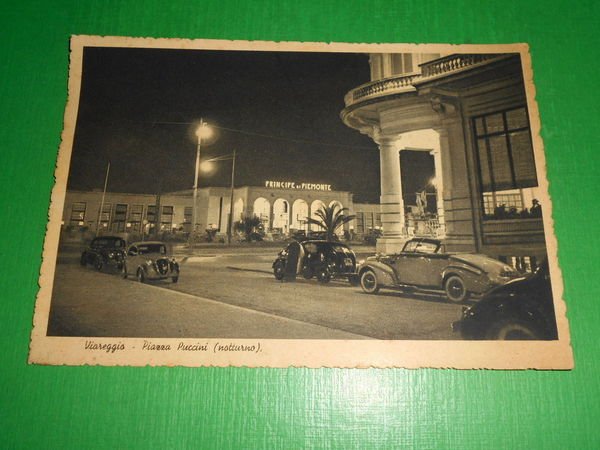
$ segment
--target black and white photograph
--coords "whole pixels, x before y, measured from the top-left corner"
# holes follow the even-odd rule
[[[71,41],[69,95],[51,202],[29,362],[45,364],[160,365],[278,367],[341,367],[569,368],[573,365],[555,241],[530,56],[526,45],[441,45],[285,43],[74,36]]]

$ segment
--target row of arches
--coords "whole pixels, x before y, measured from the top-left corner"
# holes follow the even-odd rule
[[[259,197],[253,203],[252,214],[260,218],[265,230],[277,229],[287,234],[291,229],[308,231],[310,227],[305,218],[309,217],[317,219],[316,211],[325,206],[324,202],[320,200],[316,200],[309,204],[304,199],[297,199],[290,205],[289,201],[282,198],[279,198],[273,202],[273,206],[265,197]],[[241,198],[234,203],[234,216],[239,217],[243,214],[244,206]],[[335,200],[328,203],[330,207],[336,205],[340,208],[344,207],[339,201]]]

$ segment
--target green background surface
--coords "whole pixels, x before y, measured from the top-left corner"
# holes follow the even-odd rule
[[[493,2],[433,0],[415,3],[370,0],[297,2],[156,0],[147,2],[117,1],[40,1],[4,2],[0,8],[0,176],[2,180],[0,235],[1,348],[0,385],[0,448],[285,448],[600,448],[599,421],[598,331],[600,322],[599,243],[599,153],[598,144],[599,2],[501,0]],[[203,368],[47,367],[26,364],[48,207],[67,93],[68,39],[73,34],[297,41],[460,43],[530,43],[557,235],[576,365],[571,372],[527,371],[384,370]]]

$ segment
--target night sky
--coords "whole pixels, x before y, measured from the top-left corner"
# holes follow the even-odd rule
[[[112,161],[108,189],[113,192],[156,193],[192,188],[196,142],[194,131],[200,118],[216,128],[216,136],[202,148],[202,160],[230,153],[237,149],[236,185],[263,185],[265,180],[275,180],[331,184],[334,189],[352,191],[356,202],[379,202],[379,159],[377,145],[367,137],[345,126],[339,117],[345,95],[350,89],[369,81],[368,55],[357,54],[172,50],[151,49],[85,48],[84,53],[82,87],[68,188],[82,190],[102,189],[107,161]],[[201,173],[200,186],[229,186],[231,161],[222,161],[215,164],[216,171],[209,174]],[[416,185],[421,184],[430,174],[403,181]]]

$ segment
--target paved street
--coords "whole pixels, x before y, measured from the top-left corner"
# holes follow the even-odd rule
[[[177,284],[166,281],[142,285],[133,279],[123,280],[118,274],[97,272],[90,267],[83,268],[78,263],[78,252],[59,254],[49,328],[49,335],[132,337],[190,337],[329,339],[456,339],[449,325],[460,316],[461,306],[447,303],[443,298],[435,296],[409,296],[383,292],[375,296],[362,293],[359,287],[351,287],[347,282],[335,281],[322,285],[313,280],[300,279],[292,284],[276,281],[271,272],[271,264],[277,251],[271,248],[208,249],[199,250],[194,257],[176,256],[181,262],[181,276]]]

